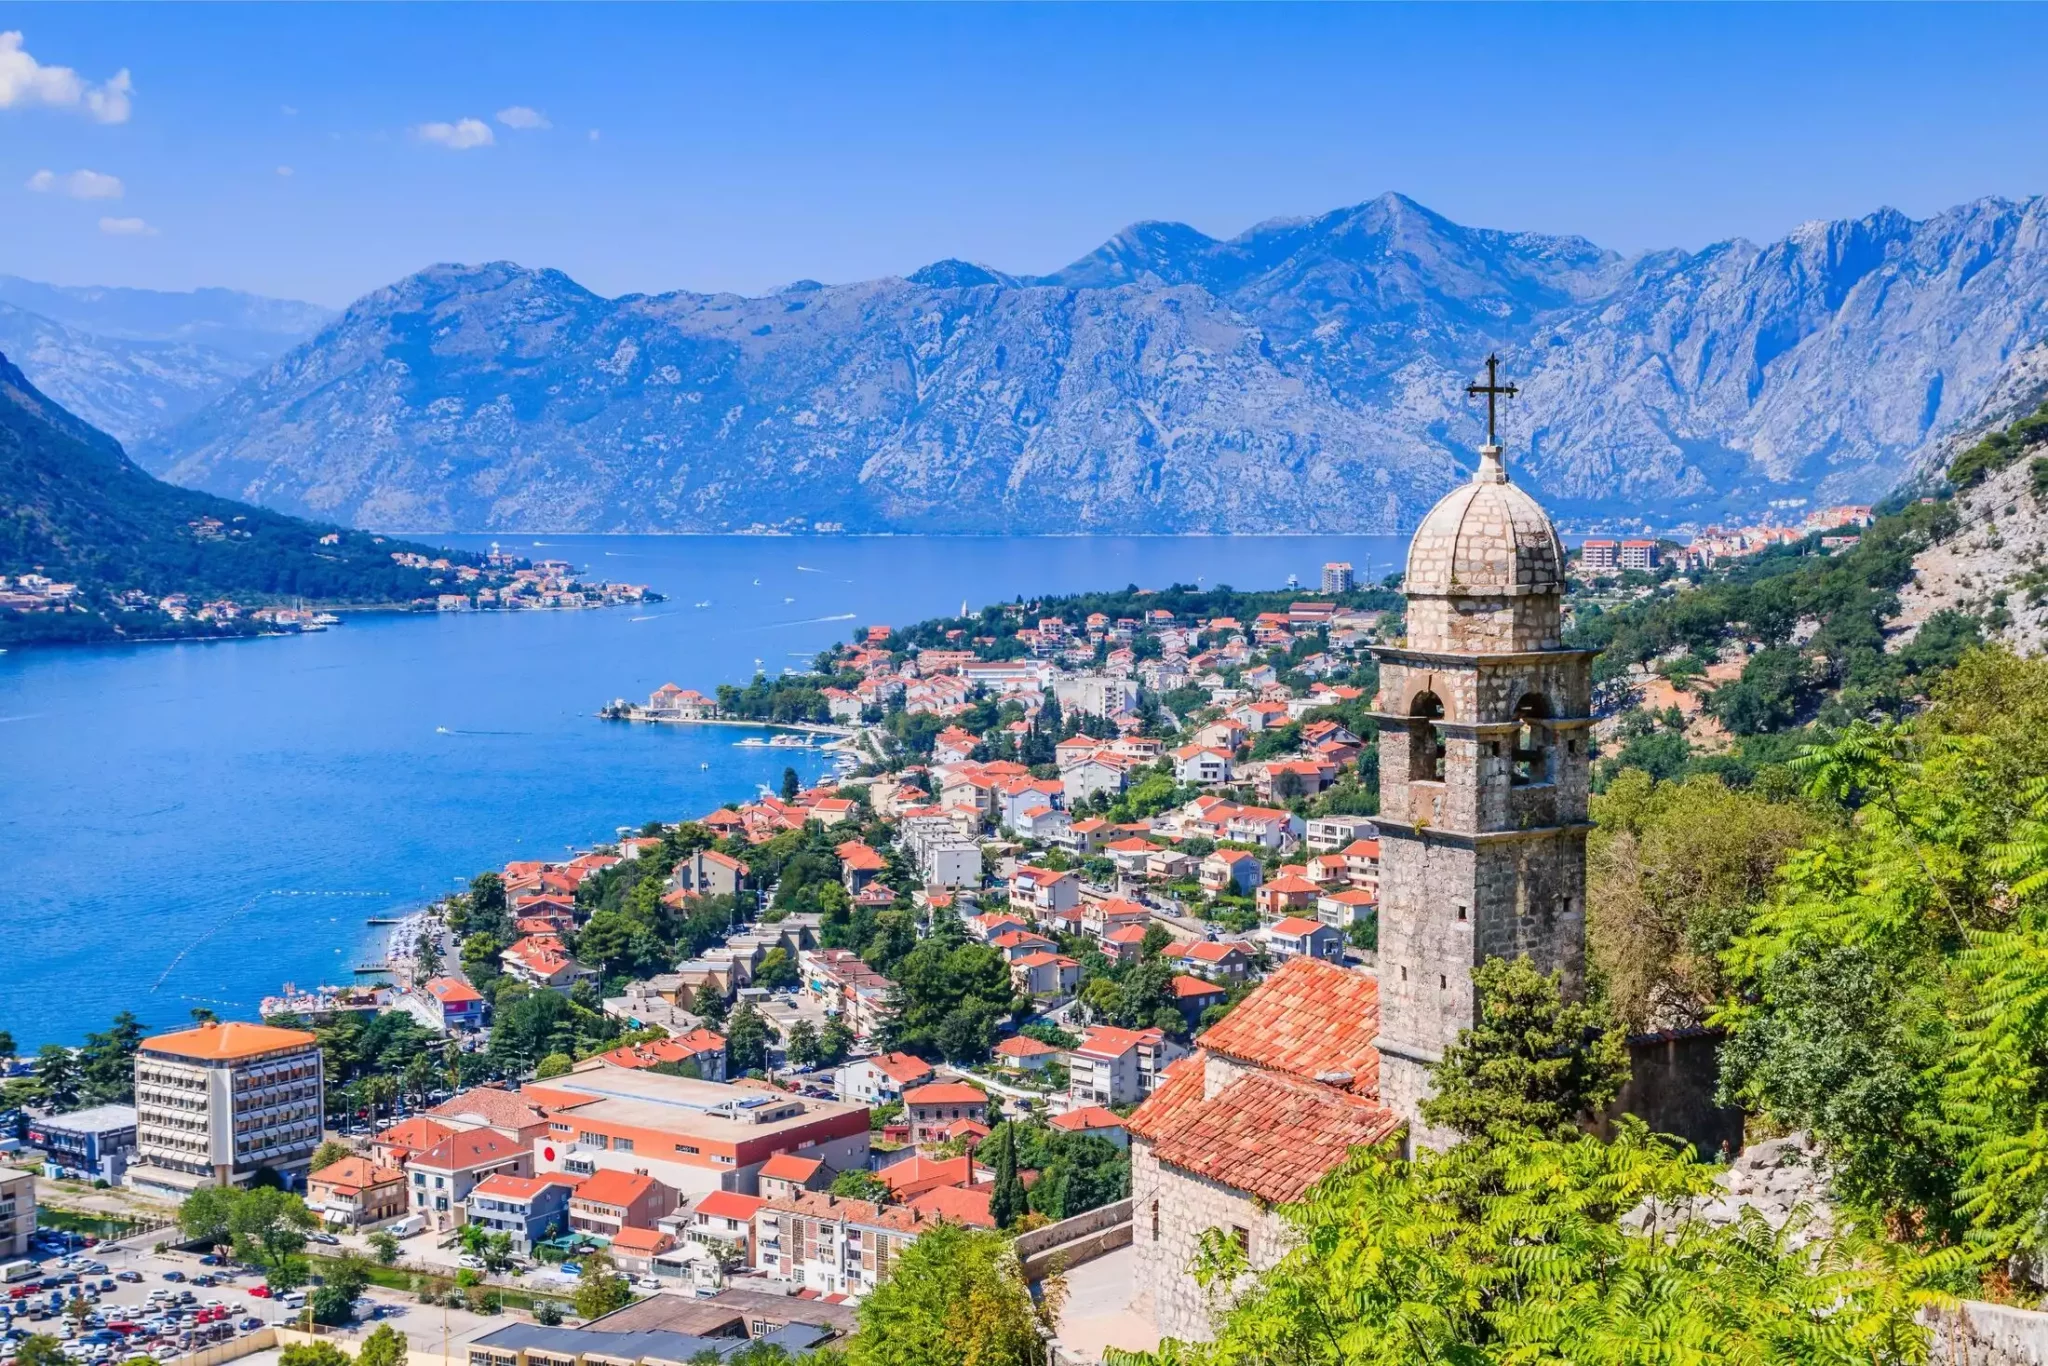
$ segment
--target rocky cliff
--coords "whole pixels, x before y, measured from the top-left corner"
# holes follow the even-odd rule
[[[1643,517],[1663,525],[1755,510],[1780,498],[1869,498],[1889,487],[1930,442],[1978,410],[2015,354],[2048,334],[2048,201],[1981,201],[1917,223],[1893,212],[1802,228],[1783,241],[1625,259],[1581,239],[1471,229],[1389,196],[1311,220],[1268,222],[1225,242],[1176,224],[1139,224],[1059,273],[1031,279],[951,260],[901,278],[830,287],[804,281],[763,298],[684,293],[601,299],[560,273],[505,264],[435,267],[362,299],[311,341],[137,451],[146,466],[179,482],[364,527],[697,530],[835,523],[852,530],[1219,531],[1404,529],[1468,466],[1484,420],[1462,388],[1490,349],[1525,390],[1506,427],[1524,476],[1566,516]]]

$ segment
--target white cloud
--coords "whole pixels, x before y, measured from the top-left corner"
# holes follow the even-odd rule
[[[495,139],[490,127],[479,119],[464,118],[454,123],[431,122],[420,125],[413,131],[421,140],[459,151],[494,144]]]
[[[600,140],[600,130],[593,128],[588,131],[588,140],[593,143]]]
[[[35,172],[25,184],[29,190],[42,193],[61,193],[75,199],[118,199],[124,194],[124,185],[118,177],[84,169],[61,175],[47,169]]]
[[[533,130],[550,128],[552,124],[545,114],[531,107],[516,105],[498,111],[496,117],[499,123],[509,128],[520,130]]]
[[[99,221],[100,230],[107,235],[120,236],[156,236],[158,230],[139,217],[102,217]]]
[[[0,32],[0,109],[38,106],[76,110],[103,124],[125,123],[130,116],[133,84],[126,68],[101,84],[92,85],[68,67],[44,65],[24,49],[22,31]]]

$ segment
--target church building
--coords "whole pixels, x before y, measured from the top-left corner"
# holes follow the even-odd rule
[[[1436,1061],[1477,1014],[1471,971],[1489,958],[1527,956],[1541,972],[1561,972],[1568,995],[1583,989],[1591,651],[1566,649],[1561,638],[1566,555],[1542,506],[1509,480],[1495,428],[1495,400],[1516,391],[1499,383],[1490,357],[1487,382],[1468,391],[1488,398],[1488,438],[1472,481],[1452,491],[1426,516],[1412,541],[1406,569],[1407,635],[1403,644],[1378,648],[1381,860],[1378,974],[1294,958],[1208,1031],[1130,1119],[1136,1304],[1166,1337],[1207,1339],[1213,1305],[1187,1270],[1203,1232],[1213,1227],[1240,1241],[1254,1270],[1272,1265],[1287,1251],[1286,1228],[1270,1207],[1299,1198],[1353,1148],[1404,1129],[1408,1146],[1446,1147],[1454,1136],[1429,1130],[1418,1113]]]

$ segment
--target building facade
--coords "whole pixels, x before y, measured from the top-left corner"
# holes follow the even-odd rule
[[[136,1154],[127,1174],[130,1184],[180,1198],[203,1186],[245,1185],[260,1172],[274,1172],[290,1187],[301,1187],[321,1137],[324,1114],[322,1055],[312,1032],[241,1022],[213,1023],[142,1041],[135,1059]]]
[[[135,1106],[111,1104],[63,1114],[30,1119],[27,1132],[28,1142],[44,1151],[46,1168],[52,1176],[81,1177],[86,1180],[103,1179],[114,1185],[122,1181],[136,1145],[138,1116]]]
[[[1526,956],[1544,973],[1561,972],[1567,994],[1582,989],[1591,652],[1563,647],[1564,548],[1540,505],[1509,481],[1498,446],[1488,445],[1472,481],[1448,494],[1425,518],[1412,542],[1407,566],[1408,636],[1404,644],[1374,648],[1381,670],[1379,709],[1381,772],[1379,946],[1381,1095],[1409,1125],[1409,1140],[1441,1147],[1449,1138],[1423,1127],[1418,1108],[1428,1089],[1428,1073],[1460,1031],[1477,1022],[1472,970],[1488,958]]]
[[[37,1201],[34,1175],[28,1171],[0,1166],[0,1260],[22,1259],[28,1255],[30,1235],[37,1226]]]

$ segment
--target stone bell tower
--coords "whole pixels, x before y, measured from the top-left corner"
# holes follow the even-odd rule
[[[1583,989],[1591,651],[1564,649],[1560,633],[1566,556],[1553,526],[1536,500],[1510,482],[1494,427],[1494,400],[1515,390],[1495,383],[1497,361],[1489,357],[1489,381],[1468,391],[1489,398],[1489,437],[1474,478],[1439,501],[1413,537],[1406,568],[1407,638],[1403,645],[1375,648],[1380,670],[1381,882],[1378,968],[1382,1100],[1409,1123],[1411,1143],[1441,1148],[1453,1137],[1424,1126],[1417,1107],[1429,1091],[1429,1070],[1477,1013],[1471,971],[1488,958],[1527,956],[1542,973],[1561,970],[1568,995]]]

